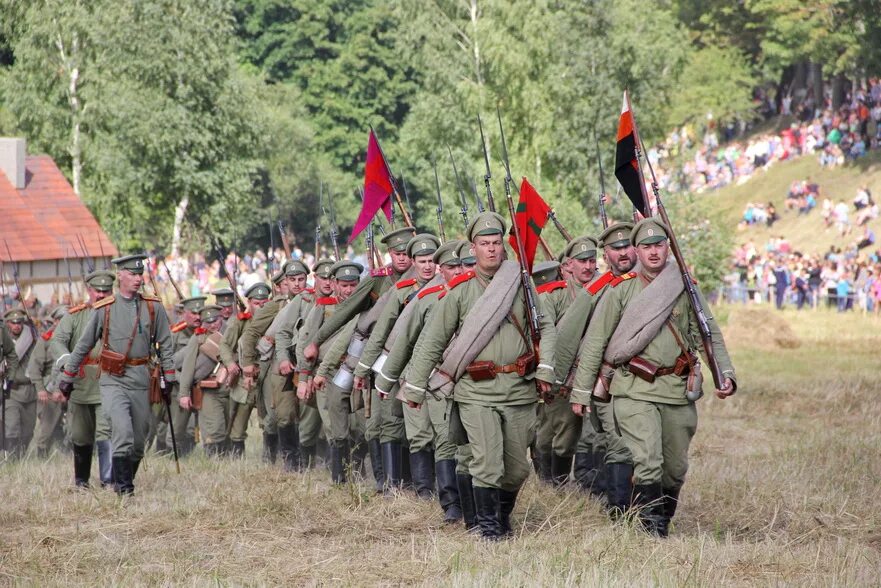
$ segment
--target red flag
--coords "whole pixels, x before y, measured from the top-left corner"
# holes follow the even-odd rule
[[[644,194],[644,187],[636,152],[636,133],[634,120],[628,97],[625,90],[622,110],[619,120],[617,139],[615,174],[620,184],[638,212],[645,217],[652,216],[651,211]]]
[[[369,224],[378,210],[382,209],[387,219],[391,219],[392,202],[391,197],[393,191],[391,174],[373,130],[370,130],[365,166],[364,187],[364,199],[362,208],[354,226],[348,242],[351,243]]]
[[[519,199],[516,211],[515,218],[519,232],[523,241],[526,264],[531,273],[541,232],[548,220],[551,209],[524,176],[521,183]],[[509,243],[519,258],[519,253],[516,241],[512,232],[509,238]]]

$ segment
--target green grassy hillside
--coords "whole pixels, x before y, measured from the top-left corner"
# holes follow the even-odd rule
[[[770,229],[763,225],[736,230],[735,243],[740,244],[752,239],[758,245],[762,245],[772,236],[785,236],[792,244],[794,249],[809,253],[823,253],[833,244],[840,246],[848,245],[857,239],[861,231],[855,227],[850,235],[841,238],[834,228],[826,230],[820,213],[823,198],[844,199],[850,206],[860,184],[867,184],[877,202],[881,196],[881,153],[875,152],[857,162],[833,169],[823,169],[815,156],[810,155],[789,161],[775,164],[768,170],[759,172],[744,184],[726,187],[702,196],[714,200],[728,226],[736,226],[742,217],[747,202],[774,203],[781,219]],[[809,177],[817,182],[821,189],[821,196],[817,208],[808,215],[798,215],[796,211],[785,212],[784,199],[793,180],[801,180]],[[876,234],[881,235],[881,219],[877,219],[869,223]],[[850,218],[853,223],[857,215],[854,211]]]

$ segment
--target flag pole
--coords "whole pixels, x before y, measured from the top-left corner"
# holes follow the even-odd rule
[[[376,132],[370,124],[369,127],[375,139],[392,185],[393,193],[396,202],[402,214],[405,224],[409,227],[413,228],[414,226],[412,219],[406,209],[402,200],[395,176],[390,169],[387,159],[382,148]]]

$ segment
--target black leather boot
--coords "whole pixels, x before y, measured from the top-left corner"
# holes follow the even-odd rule
[[[368,453],[367,442],[362,439],[351,448],[351,468],[353,473],[357,473],[360,477],[364,475],[364,463]]]
[[[437,482],[438,496],[441,507],[444,512],[444,523],[453,523],[463,518],[463,514],[459,494],[456,471],[456,459],[448,459],[435,462],[435,470]]]
[[[141,462],[141,458],[131,458],[131,475],[132,489],[133,487],[133,483],[134,479],[137,474]]]
[[[598,497],[605,495],[608,482],[608,474],[605,462],[605,451],[593,451],[593,460],[596,473],[592,489],[592,493]]]
[[[621,463],[610,463],[606,466],[608,475],[607,478],[607,498],[609,515],[612,520],[618,520],[624,516],[629,510],[631,505],[631,497],[633,492],[632,483],[633,468],[631,464]]]
[[[663,488],[663,502],[662,506],[664,520],[663,525],[663,536],[667,536],[669,532],[669,525],[677,509],[681,487],[677,488]]]
[[[121,496],[134,494],[132,462],[130,458],[114,456],[112,460],[112,468],[116,493]]]
[[[668,521],[664,516],[663,493],[660,481],[648,484],[634,485],[634,504],[639,507],[638,517],[643,529],[648,533],[660,537],[666,537],[668,532]]]
[[[385,490],[389,490],[400,487],[402,483],[402,450],[401,443],[396,441],[381,443],[382,453],[383,470],[385,474]]]
[[[91,469],[93,450],[93,445],[73,445],[74,468],[75,478],[75,486],[83,488],[88,488]]]
[[[331,477],[334,484],[344,484],[346,481],[346,466],[348,462],[349,446],[348,441],[331,441],[329,446]]]
[[[457,473],[456,476],[460,503],[462,508],[463,519],[467,530],[477,529],[477,521],[476,508],[472,482],[472,478],[470,475]]]
[[[534,458],[534,463],[538,464],[537,471],[540,481],[551,484],[553,479],[552,464],[552,452],[537,452],[537,454]]]
[[[310,446],[300,446],[299,461],[299,470],[302,471],[313,468],[316,462],[316,448],[315,444]]]
[[[275,464],[277,459],[279,435],[277,434],[272,434],[264,433],[263,438],[264,442],[263,463]]]
[[[498,494],[499,494],[500,516],[500,523],[504,535],[510,535],[512,532],[512,528],[510,520],[511,515],[515,506],[517,497],[519,493],[519,489],[512,492],[499,489]]]
[[[596,457],[598,452],[591,451],[591,452],[576,453],[575,458],[575,478],[577,483],[584,491],[589,492],[595,495],[601,495],[597,483],[597,479],[599,475],[599,464]]]
[[[434,489],[434,455],[432,450],[422,450],[421,451],[409,454],[410,469],[412,473],[413,484],[417,496],[422,499],[429,500],[433,499]]]
[[[375,488],[377,493],[381,493],[383,491],[384,483],[384,473],[382,459],[382,449],[379,439],[373,439],[368,442],[368,447],[372,471],[375,482]]]
[[[410,453],[408,443],[401,442],[401,464],[400,469],[401,487],[410,490],[415,490],[415,483],[409,457]]]
[[[296,424],[290,424],[279,428],[278,436],[280,452],[284,469],[288,472],[292,472],[296,471],[299,463],[299,432]]]
[[[245,450],[245,441],[230,441],[230,454],[232,458],[239,459],[243,458]]]
[[[568,482],[572,466],[573,460],[572,456],[558,456],[552,452],[551,459],[551,469],[552,479],[554,486],[559,488]]]
[[[503,538],[505,533],[501,520],[499,489],[474,486],[473,491],[475,500],[477,524],[482,538],[493,541],[497,541]]]

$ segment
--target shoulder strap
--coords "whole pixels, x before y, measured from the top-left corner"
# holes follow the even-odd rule
[[[110,321],[109,310],[110,310],[109,306],[105,306],[104,309],[103,332],[102,333],[102,347],[105,349],[109,349],[109,327]]]

